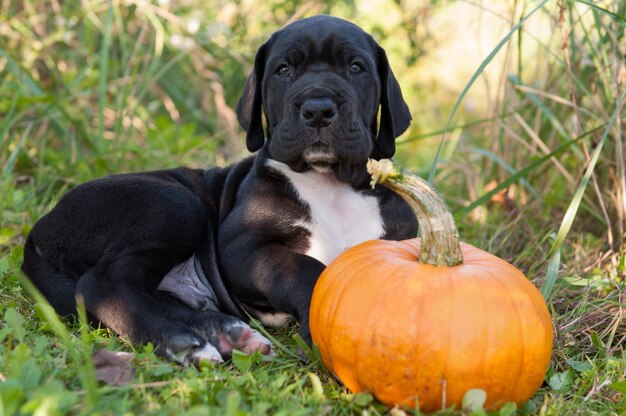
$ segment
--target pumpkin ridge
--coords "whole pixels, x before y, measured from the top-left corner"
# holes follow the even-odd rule
[[[519,305],[515,304],[514,309],[518,319],[517,321],[520,327],[521,333],[521,339],[520,341],[522,354],[519,358],[519,361],[517,369],[517,373],[513,383],[512,382],[513,388],[510,390],[514,393],[518,392],[519,385],[522,378],[522,370],[525,366],[524,364],[527,360],[527,349],[526,347],[528,343],[527,340],[528,335],[524,324],[525,320],[525,316],[520,311]],[[504,287],[510,297],[512,297],[509,287]]]
[[[524,393],[524,396],[529,396],[529,393],[523,391],[524,387],[523,381],[528,384],[529,377],[528,375],[523,379],[519,375],[524,373],[525,363],[529,363],[535,368],[537,368],[537,347],[532,350],[533,354],[529,357],[528,341],[535,338],[535,334],[528,332],[528,320],[527,315],[521,311],[518,304],[515,304],[515,310],[519,318],[518,322],[521,324],[522,340],[522,355],[519,368],[518,376],[515,381],[515,390],[513,390],[513,394],[518,397]],[[538,322],[542,324],[540,316],[545,316],[546,310],[542,308],[542,310],[538,310],[536,299],[529,295],[529,290],[537,292],[537,298],[543,299],[537,288],[517,269],[513,265],[508,265],[516,270],[519,274],[515,280],[511,279],[510,282],[516,286],[516,292],[521,292],[532,307],[534,313],[531,317],[536,317]],[[512,286],[505,287],[512,299],[513,297],[511,294]],[[543,376],[538,385],[534,387],[533,391],[537,389],[541,384]],[[550,352],[552,349],[552,340],[548,339],[550,346]],[[543,368],[541,373],[545,374],[546,368]]]
[[[361,343],[357,345],[355,350],[356,366],[355,370],[358,375],[362,374],[361,365],[364,361],[362,357],[362,346],[368,341],[372,342],[370,338],[364,340],[363,333],[366,329],[370,329],[372,332],[372,328],[367,328],[369,327],[370,317],[374,310],[375,309],[371,308],[365,312],[367,313],[361,322],[361,326],[357,333],[356,339],[361,340]],[[374,390],[368,381],[366,376],[364,380],[361,376],[361,389],[366,391],[370,391]],[[373,330],[376,336],[376,326]],[[368,358],[366,366],[369,366],[369,360]],[[371,273],[371,269],[368,271]],[[371,337],[371,331],[369,336]]]
[[[399,293],[404,294],[404,292],[398,292],[398,287],[406,285],[406,280],[401,276],[397,278],[401,271],[396,268],[391,272],[386,272],[382,290],[379,291],[376,297],[378,299],[393,299],[393,296],[389,296],[389,294]],[[359,332],[358,339],[365,340],[367,339],[361,335],[368,328],[371,321],[372,314],[379,312],[372,307],[367,313],[366,318],[362,321],[366,324],[361,327]],[[356,361],[357,365],[357,371],[361,374],[361,366],[358,364],[367,361],[362,359],[362,354],[363,347],[369,348],[370,346],[363,341],[357,351],[357,357]],[[366,338],[370,341],[373,341],[380,336],[385,336],[385,334],[380,334],[378,325],[374,324],[373,337],[370,332],[370,337]],[[376,383],[381,381],[376,379],[369,382],[368,385],[363,385],[368,391],[372,391],[376,390]],[[392,373],[385,376],[394,377],[397,375]],[[384,357],[377,357],[377,359],[384,359]],[[384,356],[386,351],[382,351]],[[391,281],[391,285],[387,283]],[[397,357],[393,357],[395,360]],[[395,391],[395,385],[393,389]],[[373,322],[378,322],[378,320]]]
[[[447,374],[449,374],[450,360],[451,358],[450,351],[452,347],[451,342],[454,338],[453,331],[453,325],[450,325],[450,331],[448,331],[448,337],[445,344],[446,346],[446,350],[442,378],[442,393],[441,400],[442,398],[441,409],[445,409],[448,405],[449,398],[448,393],[447,378],[448,380]],[[448,307],[447,311],[448,313],[448,321],[453,322],[454,318],[452,315],[452,306],[459,301],[455,298],[458,294],[453,283],[446,270],[445,277],[447,281],[448,287],[447,293],[450,293],[449,298],[447,303]]]
[[[348,274],[348,278],[344,277],[334,278],[332,282],[329,286],[336,293],[333,297],[334,301],[333,308],[333,313],[329,319],[326,331],[320,330],[321,333],[327,332],[327,337],[324,337],[324,345],[328,346],[334,351],[337,347],[332,338],[332,332],[336,330],[337,320],[340,318],[339,313],[336,313],[339,306],[344,303],[344,299],[347,294],[346,288],[350,287],[353,283],[353,281],[358,279],[362,276],[362,272],[370,267],[367,261],[368,256],[359,251],[354,252],[349,249],[349,252],[344,252],[345,256],[342,253],[340,265],[343,266],[340,271],[347,269],[352,272]],[[332,355],[330,353],[328,367],[334,367],[333,362]],[[344,274],[336,273],[338,271],[333,268],[333,276],[344,276]],[[360,390],[363,388],[359,382],[358,386],[354,386],[355,389]],[[356,378],[353,380],[358,383],[358,379]],[[357,264],[357,269],[353,266]],[[342,283],[341,287],[337,283]],[[363,261],[364,257],[366,261]]]
[[[476,274],[472,273],[471,277],[474,283],[473,284],[480,288],[479,293],[480,293],[482,310],[482,316],[490,316],[491,309],[486,301],[487,297],[484,290],[482,290],[482,285],[480,279]],[[487,371],[487,363],[490,352],[488,348],[482,348],[482,358],[480,361],[480,374],[481,372],[484,378]],[[487,328],[482,328],[483,333],[480,335],[486,339],[486,345],[492,345],[492,338],[493,334],[491,321],[485,327]],[[477,388],[486,389],[487,386],[470,386],[470,388]],[[487,396],[487,403],[489,400],[489,396]]]
[[[549,313],[545,304],[540,304],[538,300],[543,298],[538,289],[524,276],[523,280],[519,279],[516,282],[517,286],[522,288],[521,292],[525,295],[531,306],[535,314],[529,316],[536,317],[539,322],[543,324],[541,317],[550,317]],[[541,371],[544,375],[550,360],[553,340],[550,335],[546,340],[548,345],[549,345],[547,357],[547,361]],[[531,336],[527,329],[528,325],[524,325],[524,342],[528,345],[528,340]],[[537,297],[531,297],[527,289],[523,291],[524,287],[532,286],[532,290],[537,293]],[[537,360],[539,344],[533,351],[533,353],[529,360]],[[549,325],[549,332],[552,332],[552,322],[549,318],[549,322],[545,322]],[[540,387],[543,377],[542,376],[537,387],[535,389]],[[524,347],[523,351],[527,354],[528,349]],[[524,320],[519,322],[528,322],[528,318]],[[524,318],[529,315],[524,314]],[[546,329],[545,328],[542,324],[542,329]]]
[[[413,312],[415,315],[415,320],[408,320],[413,326],[411,329],[411,335],[415,337],[414,341],[416,354],[413,357],[421,357],[424,353],[424,348],[418,337],[417,331],[415,331],[415,325],[422,326],[423,324],[425,305],[424,305],[426,297],[420,296],[415,298],[415,302],[413,308]],[[423,376],[424,369],[423,366],[418,366],[413,363],[415,370],[413,376],[415,380],[420,380]],[[418,389],[414,388],[413,394],[408,399],[414,401],[413,407],[415,407],[415,401],[417,401],[417,405],[419,405],[419,398]],[[422,291],[424,287],[420,287],[420,291]],[[412,278],[416,278],[413,275]]]
[[[375,289],[383,289],[381,290],[374,290],[373,286],[368,284],[368,288],[373,291],[378,293],[374,298],[380,298],[381,294],[387,291],[389,288],[384,285],[390,280],[385,278],[384,274],[380,273],[379,265],[375,263],[373,264],[368,264],[367,267],[368,274],[372,274],[373,271],[377,271],[381,277],[372,279],[372,280],[380,285]],[[370,317],[375,311],[375,309],[371,308],[366,311],[365,317],[361,317],[361,326],[355,339],[358,340],[364,341],[363,332],[369,330],[377,336],[377,327],[375,324],[373,330],[370,325]],[[363,346],[370,347],[365,342],[355,343],[355,357],[356,366],[355,370],[357,374],[361,374],[361,366],[358,364],[366,362],[369,364],[370,355],[363,359],[362,354]],[[370,383],[366,383],[366,380],[361,379],[361,383],[360,384],[361,390],[372,391]],[[371,261],[371,255],[366,257]],[[366,269],[365,265],[362,269]]]
[[[513,308],[518,319],[510,323],[512,325],[516,325],[517,328],[516,333],[518,341],[522,337],[521,346],[522,356],[517,358],[517,365],[515,369],[515,377],[512,377],[513,382],[507,386],[506,393],[500,396],[508,397],[514,397],[520,382],[522,378],[525,349],[525,337],[523,325],[521,323],[524,317],[514,299],[508,286],[507,282],[502,281],[500,274],[493,274],[493,271],[489,275],[490,284],[500,287],[500,291],[506,292],[507,303],[509,310]],[[490,402],[490,398],[487,396],[487,402]],[[506,266],[510,266],[507,262]],[[502,406],[505,403],[501,403]]]

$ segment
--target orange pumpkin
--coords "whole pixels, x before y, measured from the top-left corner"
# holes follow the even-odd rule
[[[459,242],[452,218],[444,203],[425,181],[399,172],[384,163],[383,183],[408,199],[418,218],[423,238],[403,241],[369,241],[349,249],[328,266],[319,279],[313,294],[310,319],[312,337],[327,367],[353,392],[369,391],[389,407],[398,404],[413,407],[418,403],[421,410],[432,411],[460,404],[464,394],[471,389],[478,388],[487,392],[486,409],[496,409],[508,402],[524,403],[541,384],[551,355],[552,335],[551,319],[541,294],[518,269],[503,260],[470,245]]]

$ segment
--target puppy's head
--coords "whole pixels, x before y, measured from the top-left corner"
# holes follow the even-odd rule
[[[297,21],[276,32],[257,52],[253,70],[248,79],[237,108],[240,123],[247,132],[247,146],[250,151],[259,150],[267,142],[270,157],[286,164],[295,171],[313,169],[322,172],[333,171],[339,179],[349,181],[353,166],[362,167],[369,157],[380,158],[391,157],[395,151],[395,139],[409,127],[411,116],[383,49],[362,29],[344,20],[323,15]],[[262,124],[263,112],[267,121],[266,132]],[[376,121],[380,109],[380,127]]]

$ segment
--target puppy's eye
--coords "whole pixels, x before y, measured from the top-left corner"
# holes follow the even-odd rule
[[[360,64],[356,62],[353,62],[350,66],[350,72],[354,74],[358,74],[364,72],[364,67]]]
[[[285,64],[279,66],[276,72],[279,76],[283,77],[287,77],[291,75],[291,71],[289,66]]]

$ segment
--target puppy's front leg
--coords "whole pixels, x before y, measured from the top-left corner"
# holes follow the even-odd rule
[[[262,312],[271,313],[281,312],[291,314],[301,325],[300,334],[307,344],[311,344],[311,337],[309,329],[309,308],[315,283],[325,267],[321,262],[311,257],[296,252],[282,244],[264,242],[244,233],[226,245],[222,251],[222,264],[226,272],[227,283],[234,295],[244,306],[248,305],[252,314],[263,322]]]

